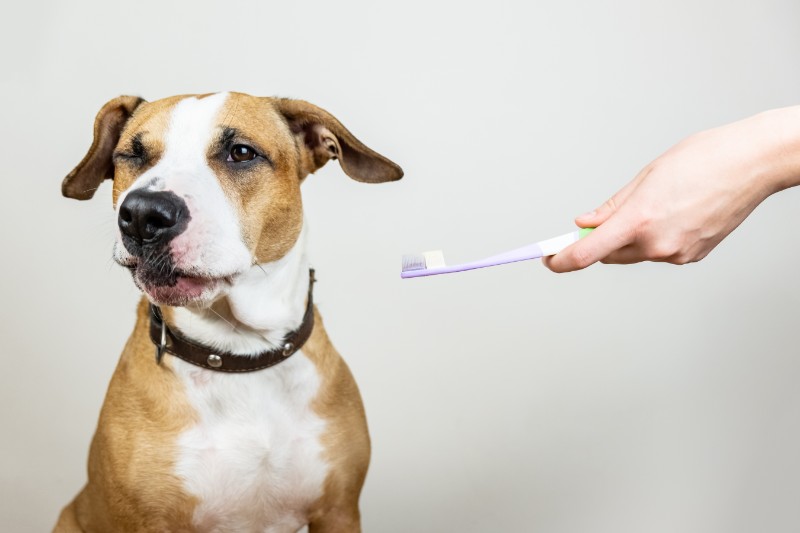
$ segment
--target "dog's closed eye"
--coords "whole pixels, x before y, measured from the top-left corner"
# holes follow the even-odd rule
[[[125,161],[141,164],[144,164],[148,158],[148,153],[142,141],[142,134],[138,132],[131,140],[130,144],[127,149],[123,149],[114,153],[112,157],[114,162]]]

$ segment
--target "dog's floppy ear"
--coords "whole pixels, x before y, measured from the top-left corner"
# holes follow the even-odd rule
[[[330,159],[339,159],[341,167],[346,174],[357,181],[371,183],[379,183],[399,180],[403,175],[402,168],[363,144],[334,117],[323,109],[302,100],[279,99],[275,102],[277,109],[286,119],[293,133],[300,136],[305,146],[303,157],[305,174],[312,173],[322,166]]]
[[[114,171],[112,156],[124,126],[134,111],[144,100],[138,97],[130,96],[120,96],[106,103],[97,114],[94,125],[94,138],[91,146],[83,159],[62,182],[62,193],[66,197],[82,200],[86,200],[91,198],[104,179],[113,179]]]

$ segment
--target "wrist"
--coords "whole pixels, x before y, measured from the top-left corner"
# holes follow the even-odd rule
[[[777,192],[800,184],[800,106],[794,106],[762,112],[742,122],[753,122],[751,131],[748,124],[745,129],[752,137],[756,146],[756,167],[755,177],[760,187],[764,187],[765,197]]]

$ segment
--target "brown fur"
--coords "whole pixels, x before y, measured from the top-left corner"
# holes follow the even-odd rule
[[[174,474],[176,437],[196,420],[196,414],[186,399],[182,384],[172,370],[169,356],[159,366],[154,363],[154,347],[149,337],[147,303],[144,297],[139,305],[136,324],[112,378],[90,451],[87,485],[62,512],[54,531],[146,532],[193,531],[191,520],[196,502]],[[339,158],[345,172],[358,181],[377,182],[400,179],[403,171],[395,164],[366,147],[327,112],[303,101],[253,97],[233,92],[218,116],[219,128],[235,128],[246,142],[267,153],[273,165],[260,165],[257,172],[234,175],[212,152],[207,156],[229,201],[235,208],[246,231],[242,238],[259,262],[273,261],[285,255],[296,241],[302,227],[301,181],[330,159]],[[317,310],[314,331],[302,351],[316,366],[322,381],[313,409],[328,423],[322,440],[330,470],[321,499],[309,510],[311,533],[360,531],[358,500],[368,467],[370,448],[365,416],[358,389],[346,364],[330,343]],[[87,156],[63,182],[64,195],[87,200],[113,167],[112,201],[115,205],[121,193],[163,154],[168,111],[186,95],[147,103],[132,97],[119,97],[102,108],[95,121],[95,140]],[[113,153],[127,150],[137,134],[150,157],[139,167],[122,161],[115,166],[109,161]],[[165,308],[165,321],[171,322],[171,309]]]
[[[136,326],[124,349],[110,384],[91,446],[87,485],[63,513],[56,532],[62,524],[64,515],[79,523],[82,531],[131,532],[191,531],[191,515],[195,503],[193,498],[182,490],[181,482],[173,473],[176,436],[194,421],[195,414],[184,398],[182,385],[173,372],[168,358],[160,365],[154,364],[153,345],[148,335],[149,319],[144,298],[138,308]]]

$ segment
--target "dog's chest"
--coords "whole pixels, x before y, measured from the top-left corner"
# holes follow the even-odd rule
[[[296,352],[291,358],[272,368],[244,374],[218,373],[198,368],[182,361],[175,361],[176,372],[184,383],[188,399],[197,412],[197,422],[178,437],[177,475],[184,480],[185,489],[199,499],[193,518],[198,531],[295,531],[305,523],[307,510],[321,496],[328,469],[320,439],[326,423],[310,408],[320,386],[320,378],[314,365],[302,352]]]

